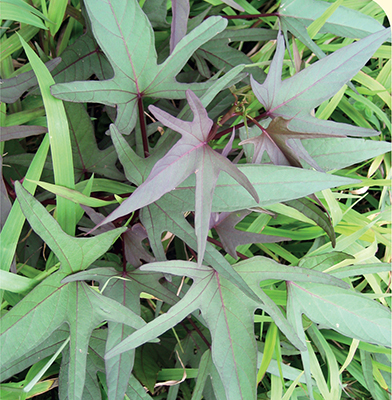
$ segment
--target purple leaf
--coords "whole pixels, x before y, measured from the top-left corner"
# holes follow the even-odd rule
[[[243,244],[256,243],[272,243],[280,241],[292,240],[284,237],[259,234],[235,229],[236,225],[252,211],[247,210],[243,210],[237,212],[229,213],[211,214],[210,229],[214,228],[218,234],[222,244],[226,252],[235,259],[237,259],[236,247]]]
[[[283,35],[279,33],[276,53],[271,63],[268,76],[262,85],[252,78],[251,83],[253,91],[257,98],[265,108],[267,116],[273,118],[280,117],[289,120],[288,129],[293,131],[316,134],[327,134],[337,136],[347,135],[354,136],[371,136],[377,134],[375,131],[351,125],[316,119],[310,114],[313,109],[332,96],[360,70],[381,44],[390,37],[390,29],[383,29],[357,42],[336,51],[282,82],[281,74],[285,49]]]
[[[46,127],[40,126],[18,125],[15,126],[1,127],[0,142],[27,137],[44,133],[48,131]]]
[[[139,267],[144,262],[152,262],[156,260],[145,248],[142,243],[143,240],[147,238],[147,232],[141,224],[138,223],[129,228],[121,235],[124,243],[124,254],[127,262],[128,262],[135,267]],[[103,215],[95,211],[91,207],[82,206],[86,213],[95,224],[101,223],[105,218]],[[110,231],[115,229],[115,224],[109,223],[92,232],[95,235]],[[79,228],[86,233],[90,229],[84,228]]]
[[[260,163],[265,150],[275,165],[289,165],[301,168],[302,166],[300,160],[301,158],[318,171],[323,171],[311,157],[298,139],[305,139],[334,136],[340,136],[335,134],[306,133],[291,131],[288,127],[290,121],[280,117],[275,117],[266,129],[262,128],[261,135],[244,140],[240,144],[242,145],[252,143],[254,147],[253,163]]]
[[[191,173],[196,173],[195,208],[195,229],[198,240],[198,259],[200,264],[203,259],[209,227],[209,220],[214,189],[220,172],[224,171],[245,188],[257,202],[259,198],[248,178],[234,165],[227,159],[212,149],[208,144],[208,136],[213,123],[209,118],[206,110],[196,95],[188,89],[187,99],[194,116],[193,122],[188,122],[180,120],[154,106],[150,106],[149,109],[157,119],[168,127],[180,133],[182,137],[163,158],[156,163],[147,179],[137,190],[102,222],[107,223],[156,201],[166,193],[172,190],[186,179]]]
[[[1,80],[0,101],[6,103],[13,103],[17,101],[22,95],[22,94],[28,90],[32,87],[37,85],[37,79],[35,75],[33,70],[22,73],[12,78]],[[61,62],[61,58],[56,58],[45,63],[45,64],[49,71],[51,71]]]
[[[170,49],[170,53],[172,53],[174,49],[180,40],[186,35],[187,29],[187,25],[189,14],[190,9],[189,0],[172,0],[172,10],[173,16],[171,26]]]

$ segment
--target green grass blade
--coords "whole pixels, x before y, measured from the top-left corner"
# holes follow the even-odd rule
[[[338,0],[326,9],[322,15],[311,23],[307,29],[310,38],[313,39],[314,37],[315,36],[330,17],[343,2],[343,0]]]
[[[37,78],[40,88],[46,112],[51,151],[54,175],[56,184],[70,189],[74,189],[74,174],[71,143],[69,133],[68,123],[64,107],[63,102],[53,97],[50,92],[50,86],[55,83],[49,71],[39,58],[20,36],[22,44]],[[70,235],[74,235],[75,229],[75,207],[74,203],[57,195],[57,220],[64,231]]]
[[[48,13],[48,18],[54,23],[51,23],[47,24],[52,35],[53,36],[57,33],[61,26],[65,13],[68,0],[51,0],[49,4]]]
[[[257,374],[257,382],[260,382],[263,378],[271,361],[274,351],[276,339],[278,333],[278,329],[275,323],[271,323],[268,329],[266,336],[265,344],[265,348],[261,364],[259,370]],[[280,383],[280,378],[278,378],[278,379]]]
[[[1,47],[0,56],[0,63],[4,60],[22,47],[22,45],[16,35],[12,35],[3,42]],[[18,33],[25,41],[29,41],[31,39],[39,32],[39,28],[29,25],[21,28]]]

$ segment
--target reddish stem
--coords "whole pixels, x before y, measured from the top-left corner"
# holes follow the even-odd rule
[[[278,13],[266,13],[262,14],[258,14],[240,15],[235,15],[231,16],[227,15],[222,15],[222,17],[229,20],[238,19],[256,19],[266,17],[276,16],[278,17],[281,15]]]
[[[216,140],[220,138],[228,133],[232,132],[233,128],[234,127],[232,127],[224,130],[215,135],[214,138]],[[268,116],[267,112],[265,112],[256,117],[251,119],[252,121],[252,122],[260,120]],[[245,125],[242,121],[242,123],[235,125],[234,128],[237,129],[244,126]]]
[[[187,317],[187,318],[190,323],[195,330],[199,335],[204,342],[205,342],[209,349],[211,348],[211,344],[209,342],[197,326],[194,322],[190,316]]]
[[[221,242],[213,238],[209,237],[207,237],[207,241],[213,244],[218,246],[223,249],[223,246]],[[237,251],[236,253],[238,257],[244,260],[250,258],[241,253]]]
[[[147,133],[144,115],[144,110],[142,100],[142,95],[138,93],[137,99],[138,103],[138,107],[140,126],[141,130],[143,147],[144,152],[144,156],[146,159],[149,155],[149,148],[148,144]]]

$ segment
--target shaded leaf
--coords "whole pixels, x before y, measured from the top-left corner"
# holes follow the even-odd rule
[[[278,32],[270,29],[256,28],[251,29],[241,30],[231,30],[227,29],[217,35],[197,50],[195,54],[207,60],[218,69],[223,69],[226,71],[240,64],[250,64],[253,62],[244,53],[230,46],[231,43],[238,41],[250,41],[256,42],[262,41],[275,40]],[[267,76],[261,68],[252,68],[253,77],[259,82],[263,82]],[[249,77],[245,79],[249,81]]]
[[[149,253],[143,245],[142,241],[147,238],[147,233],[144,227],[140,224],[136,223],[126,230],[122,235],[124,254],[127,261],[134,267],[139,267],[143,262],[150,262],[155,261],[154,257]],[[105,217],[101,214],[88,207],[83,207],[83,208],[92,221],[96,224],[98,224],[103,221]],[[111,231],[111,230],[115,229],[115,225],[110,223],[99,228],[95,232],[95,234]],[[84,228],[79,228],[86,233],[90,229]]]
[[[1,154],[0,155],[0,169],[1,173],[0,178],[0,232],[3,227],[6,221],[10,211],[12,207],[11,201],[10,200],[8,194],[3,178],[2,172],[3,162],[3,158]]]
[[[331,241],[333,247],[335,247],[336,241],[336,237],[334,229],[329,215],[324,213],[319,207],[310,200],[305,198],[301,198],[303,199],[298,199],[285,202],[285,204],[299,211],[304,215],[315,222],[319,226],[326,232],[328,236]]]
[[[27,137],[44,133],[48,131],[46,127],[41,126],[23,125],[18,125],[20,126],[15,126],[1,127],[0,142]]]
[[[79,104],[65,103],[65,108],[69,124],[75,173],[75,180],[77,181],[88,174],[92,173],[101,175],[105,177],[117,180],[123,180],[124,176],[120,172],[115,165],[117,161],[117,154],[114,147],[110,146],[103,150],[100,150],[97,145],[94,133],[94,129],[89,116],[83,105]]]
[[[9,103],[13,103],[17,101],[22,95],[25,92],[34,86],[36,86],[38,83],[37,79],[33,70],[29,70],[12,78],[2,80],[0,79],[1,86],[0,97],[1,102]],[[45,63],[45,64],[49,71],[53,71],[59,64],[61,62],[61,58],[56,58]]]
[[[279,241],[292,240],[284,237],[268,235],[238,230],[234,227],[247,216],[251,212],[248,210],[241,210],[241,211],[230,213],[211,214],[210,225],[210,229],[214,228],[218,234],[225,251],[235,259],[237,259],[236,247],[243,244],[256,243],[273,243]]]
[[[166,0],[149,0],[144,2],[142,9],[147,16],[153,28],[166,29],[170,26],[166,20],[167,13]]]

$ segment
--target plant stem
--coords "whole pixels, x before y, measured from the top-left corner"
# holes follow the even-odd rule
[[[257,14],[239,15],[231,15],[233,16],[227,15],[222,15],[222,17],[229,20],[234,19],[256,19],[265,17],[278,16],[279,18],[280,14],[278,13],[266,13],[262,14]]]
[[[144,157],[147,158],[149,155],[149,148],[148,143],[146,126],[145,122],[144,111],[142,100],[142,95],[138,94],[137,98],[138,104],[138,108],[140,125],[142,136],[143,149],[144,153]]]

